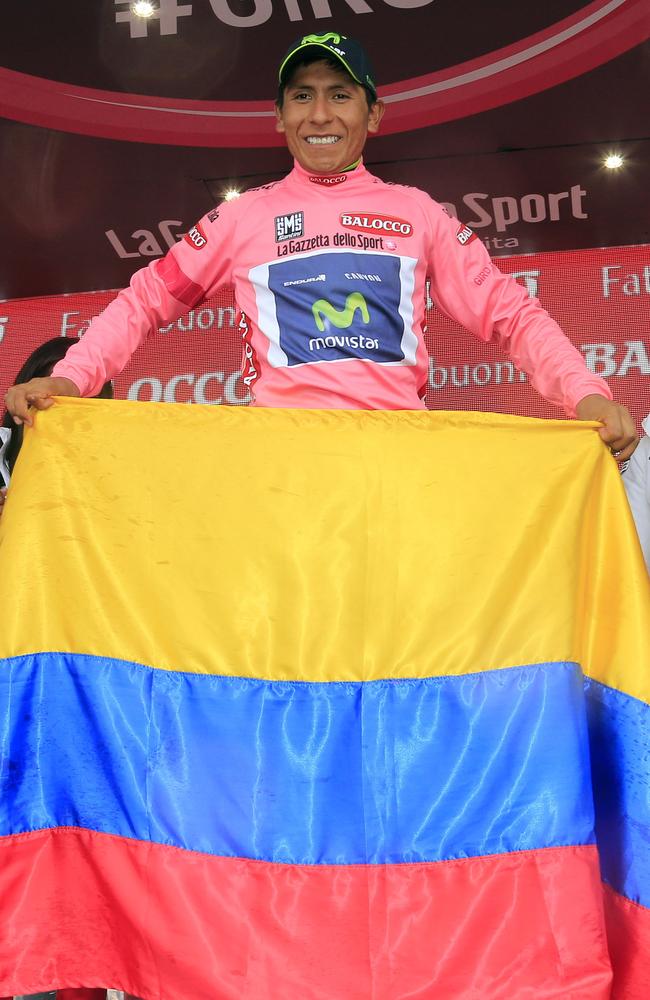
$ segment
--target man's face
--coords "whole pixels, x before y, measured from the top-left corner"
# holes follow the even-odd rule
[[[288,149],[303,168],[314,173],[333,173],[341,171],[361,157],[368,132],[377,132],[384,108],[382,102],[377,102],[369,109],[364,88],[354,82],[349,75],[332,67],[326,62],[316,62],[298,68],[285,89],[283,107],[276,107],[277,130],[285,135]]]

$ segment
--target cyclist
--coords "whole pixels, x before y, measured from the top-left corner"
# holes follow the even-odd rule
[[[175,319],[226,284],[234,284],[244,335],[244,377],[256,405],[319,408],[422,409],[428,362],[423,333],[426,277],[436,306],[485,341],[496,338],[546,399],[562,406],[570,416],[603,422],[599,434],[621,460],[630,456],[638,439],[629,411],[613,402],[606,381],[588,371],[581,355],[541,306],[515,281],[499,272],[478,237],[419,189],[385,183],[367,171],[361,159],[367,136],[379,130],[385,107],[377,95],[374,73],[363,47],[354,39],[333,32],[305,36],[291,46],[280,66],[276,122],[295,161],[293,170],[281,181],[251,191],[208,212],[165,257],[136,272],[129,285],[92,323],[83,338],[55,368],[51,377],[11,387],[5,401],[16,422],[31,423],[30,407],[46,409],[56,394],[91,396],[124,367],[135,350],[151,332]]]

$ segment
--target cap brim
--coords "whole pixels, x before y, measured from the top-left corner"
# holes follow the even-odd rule
[[[340,63],[343,68],[352,78],[357,84],[368,90],[376,98],[376,91],[358,78],[352,69],[344,58],[327,46],[321,43],[314,42],[307,45],[300,46],[288,54],[283,61],[280,67],[278,77],[280,85],[284,84],[286,75],[293,61],[299,61],[304,54],[313,50],[319,50],[323,52],[327,58],[334,59]]]

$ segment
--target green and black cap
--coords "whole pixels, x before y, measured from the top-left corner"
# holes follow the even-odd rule
[[[281,88],[285,85],[292,67],[313,52],[321,52],[323,58],[329,57],[338,61],[346,72],[359,84],[368,90],[374,100],[377,99],[374,72],[366,52],[358,41],[338,33],[330,32],[322,35],[312,34],[304,36],[290,47],[281,63],[279,71],[279,81]]]

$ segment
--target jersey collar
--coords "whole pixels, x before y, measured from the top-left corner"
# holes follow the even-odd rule
[[[316,174],[305,169],[295,159],[293,169],[290,176],[302,186],[307,186],[316,191],[325,191],[336,190],[347,191],[353,188],[355,189],[366,181],[369,176],[361,158],[356,165],[344,171],[328,174]]]

